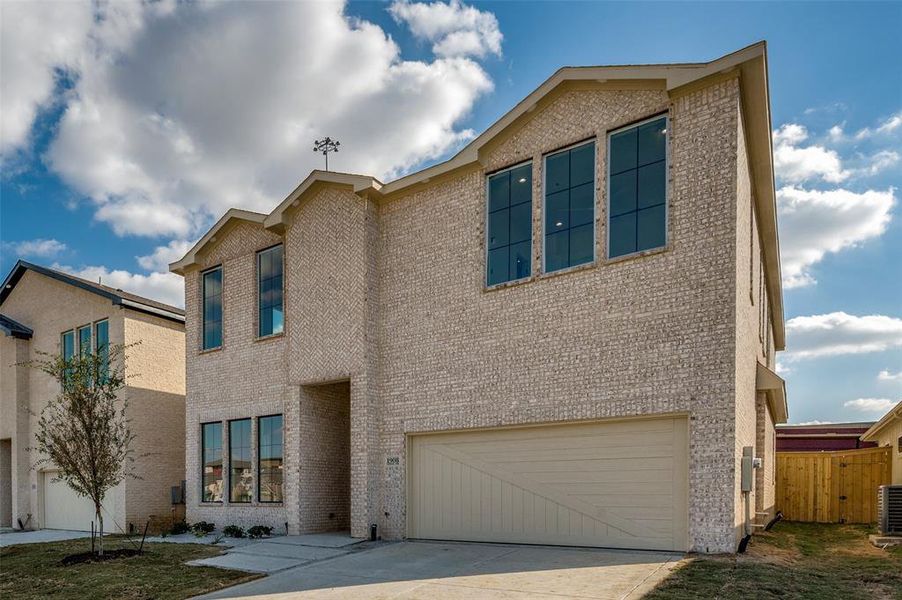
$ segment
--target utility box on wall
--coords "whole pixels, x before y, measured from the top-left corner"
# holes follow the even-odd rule
[[[755,458],[754,457],[754,449],[750,446],[743,447],[741,463],[741,492],[751,492],[753,488],[753,474]]]

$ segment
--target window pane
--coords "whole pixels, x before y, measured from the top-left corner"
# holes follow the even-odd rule
[[[222,497],[222,423],[208,423],[202,425],[202,501],[207,502],[222,502]]]
[[[666,229],[665,208],[664,204],[647,209],[638,211],[638,229],[637,250],[645,250],[665,246]]]
[[[92,343],[92,337],[91,326],[89,325],[78,329],[78,340],[79,356],[85,356],[91,354],[93,350]]]
[[[489,194],[488,211],[492,212],[509,206],[510,190],[510,172],[508,171],[489,177]]]
[[[67,360],[73,358],[75,351],[75,335],[73,330],[62,334],[62,357]]]
[[[239,421],[230,421],[229,427],[230,479],[230,502],[236,503],[251,502],[252,498],[253,483],[251,457],[251,419],[244,419]]]
[[[636,210],[636,171],[630,170],[623,173],[611,176],[610,181],[610,211],[612,216],[616,216],[628,212]]]
[[[552,233],[567,229],[570,225],[570,218],[569,202],[570,192],[567,190],[546,196],[546,206],[545,229],[545,233]]]
[[[593,222],[594,218],[594,187],[592,182],[570,189],[570,226],[573,227]]]
[[[505,246],[488,252],[488,262],[487,285],[495,285],[509,280],[509,246]]]
[[[261,336],[270,335],[273,330],[273,310],[271,307],[261,308],[259,316],[260,324],[260,330],[259,335]]]
[[[280,304],[279,306],[272,309],[272,332],[275,334],[283,332],[284,326],[284,318],[283,311]]]
[[[510,171],[510,205],[515,205],[530,201],[532,193],[532,169],[531,164],[519,167]]]
[[[570,186],[572,187],[594,181],[594,163],[595,147],[594,142],[570,150]]]
[[[638,144],[638,163],[640,166],[665,159],[666,145],[666,119],[662,118],[655,121],[642,125],[637,128]]]
[[[593,224],[573,228],[570,232],[569,261],[570,266],[587,263],[592,261],[594,257],[594,237]]]
[[[532,218],[531,204],[518,204],[510,209],[510,236],[509,241],[513,244],[531,239],[531,216]]]
[[[94,337],[96,350],[102,360],[100,368],[101,371],[99,375],[101,379],[105,379],[109,372],[109,325],[108,321],[100,321],[94,325],[95,334]]]
[[[546,195],[567,189],[570,185],[570,180],[569,176],[570,168],[570,152],[566,151],[554,155],[548,156],[546,160]]]
[[[282,415],[258,418],[258,430],[266,434],[260,434],[258,449],[259,463],[258,462],[259,483],[258,498],[260,502],[282,502],[283,498],[282,491],[282,470],[283,466],[282,437]]]
[[[222,269],[216,269],[203,274],[202,284],[204,301],[203,306],[203,349],[219,347],[221,343],[222,301],[221,294],[222,290],[221,283]]]
[[[510,209],[504,209],[489,214],[488,220],[489,232],[489,248],[492,249],[507,245],[510,240],[509,235]]]
[[[645,208],[665,203],[666,178],[665,173],[665,162],[662,161],[642,167],[638,169],[638,208]]]
[[[612,135],[610,139],[610,173],[615,174],[637,167],[637,134],[635,128],[630,130]]]
[[[550,272],[565,268],[569,265],[569,230],[565,230],[560,232],[547,235],[545,245],[545,271]]]
[[[610,256],[615,257],[631,253],[636,251],[636,212],[628,213],[627,214],[611,218],[609,236]]]
[[[510,245],[510,260],[509,275],[511,280],[524,278],[529,276],[531,272],[531,259],[530,255],[531,243],[529,240],[521,243]]]

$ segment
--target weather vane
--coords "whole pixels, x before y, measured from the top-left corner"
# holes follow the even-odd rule
[[[334,140],[329,137],[326,137],[321,140],[315,140],[313,151],[316,152],[321,152],[325,158],[325,170],[329,171],[328,160],[328,156],[330,152],[338,152],[338,148],[340,144],[339,140]]]

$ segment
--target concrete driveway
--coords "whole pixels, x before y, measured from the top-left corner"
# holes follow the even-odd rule
[[[89,532],[60,530],[41,529],[43,530],[25,531],[5,531],[0,534],[0,547],[4,547],[13,545],[52,542],[91,537]]]
[[[373,548],[278,572],[265,578],[206,595],[201,598],[250,598],[273,600],[320,598],[362,598],[447,599],[595,598],[614,599],[639,598],[670,573],[682,556],[674,553],[466,543],[403,542],[381,545]]]

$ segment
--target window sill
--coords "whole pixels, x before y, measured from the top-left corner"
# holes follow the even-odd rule
[[[209,354],[217,352],[222,351],[223,347],[224,346],[218,346],[218,347],[206,349],[202,349],[197,352],[198,356],[199,355]]]
[[[628,254],[606,259],[601,262],[605,265],[613,264],[665,253],[672,250],[672,246],[668,244],[664,246],[656,248]]]
[[[259,336],[254,339],[254,343],[263,343],[274,340],[279,339],[285,336],[284,330],[283,332],[281,332],[264,336]]]
[[[540,273],[536,278],[541,280],[569,274],[588,270],[597,267],[599,263],[597,259],[592,261],[571,267],[566,268],[553,271]]]

